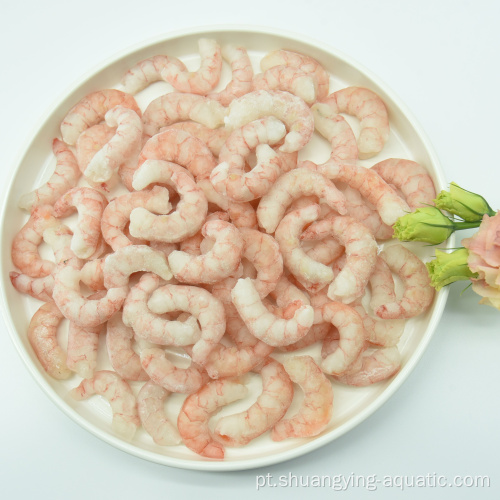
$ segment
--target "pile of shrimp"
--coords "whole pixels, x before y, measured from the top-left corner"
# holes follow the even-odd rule
[[[391,379],[402,367],[398,344],[408,319],[426,312],[434,299],[424,262],[401,243],[391,240],[393,223],[403,214],[433,201],[436,190],[426,168],[411,160],[381,157],[390,132],[387,108],[378,94],[364,87],[331,88],[330,76],[320,63],[307,55],[281,49],[266,54],[255,71],[245,47],[199,39],[200,66],[191,72],[179,58],[161,54],[139,62],[128,70],[117,88],[99,89],[82,98],[68,111],[52,144],[56,166],[47,183],[20,198],[19,207],[30,215],[12,242],[12,286],[42,302],[28,326],[28,339],[43,369],[54,379],[75,381],[70,395],[78,401],[97,394],[108,400],[113,413],[112,429],[125,440],[132,440],[140,426],[159,446],[185,446],[200,456],[220,460],[229,448],[242,446],[265,434],[275,441],[318,436],[327,430],[335,414],[334,390],[341,385],[364,386]],[[248,377],[260,378],[263,392],[245,411],[218,417],[217,411],[248,394]],[[306,148],[313,136],[331,146],[329,159],[319,165],[307,158]],[[166,410],[173,393],[185,398],[175,420]],[[153,85],[167,91],[139,106],[142,91]],[[231,66],[232,78],[224,88],[220,78],[224,63]],[[51,256],[41,256],[42,244]]]

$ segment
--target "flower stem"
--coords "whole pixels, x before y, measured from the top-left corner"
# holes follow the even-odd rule
[[[466,221],[462,222],[453,222],[454,230],[461,230],[465,229],[476,228],[480,226],[481,222],[482,221],[469,222]]]

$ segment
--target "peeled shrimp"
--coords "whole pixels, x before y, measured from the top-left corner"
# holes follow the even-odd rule
[[[222,147],[230,133],[231,132],[224,127],[213,129],[199,123],[188,121],[178,122],[161,129],[163,131],[170,129],[180,129],[196,137],[206,144],[214,156],[218,156]]]
[[[291,380],[302,388],[304,392],[304,398],[298,412],[293,417],[279,421],[272,430],[271,437],[275,442],[292,437],[307,437],[316,436],[324,430],[332,417],[334,396],[332,386],[328,379],[310,356],[296,356],[285,360],[283,365]]]
[[[262,392],[258,397],[256,402],[247,410],[243,412],[222,417],[217,423],[214,433],[226,446],[243,446],[270,429],[282,419],[291,404],[294,393],[292,383],[282,364],[270,359],[259,371],[262,378]]]
[[[335,261],[344,254],[344,248],[334,237],[327,237],[321,240],[316,241],[313,247],[306,250],[305,252],[307,256],[316,261],[327,266],[331,265]]]
[[[228,379],[220,379],[209,382],[195,393],[187,397],[182,407],[177,420],[178,429],[185,445],[199,455],[216,459],[224,459],[224,446],[213,438],[208,425],[209,418],[217,409],[230,403],[243,398],[247,395],[247,388],[243,385]]]
[[[19,200],[18,206],[27,211],[32,212],[33,208],[43,205],[53,205],[57,199],[70,189],[76,185],[81,175],[76,159],[72,151],[68,148],[66,144],[58,139],[54,139],[52,145],[53,152],[56,157],[56,166],[51,176],[45,184],[31,192],[23,195]]]
[[[128,383],[122,379],[117,373],[111,371],[103,370],[95,373],[93,379],[83,379],[79,386],[70,391],[70,395],[76,400],[81,400],[86,399],[95,394],[98,394],[106,398],[109,402],[113,413],[112,426],[113,430],[125,440],[130,441],[133,437],[140,424],[140,420],[138,415],[136,399]]]

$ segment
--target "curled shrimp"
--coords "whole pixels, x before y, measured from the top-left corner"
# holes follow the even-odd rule
[[[56,157],[56,165],[54,170],[47,182],[40,187],[29,193],[24,194],[19,200],[18,207],[30,212],[36,207],[43,205],[52,205],[68,190],[76,186],[81,174],[77,161],[73,153],[64,142],[56,138],[53,140],[52,147],[53,152]]]
[[[31,320],[28,329],[28,339],[37,357],[45,371],[52,377],[56,379],[61,380],[69,378],[72,373],[67,364],[67,356],[57,340],[57,330],[64,317],[55,304],[51,302],[44,304],[36,311]]]
[[[218,379],[208,383],[195,393],[190,395],[185,399],[177,420],[178,429],[185,445],[194,452],[205,457],[223,460],[225,452],[224,446],[214,439],[208,425],[209,418],[217,409],[245,397],[248,391],[245,386],[229,379]]]
[[[186,283],[200,283],[211,284],[228,277],[236,271],[240,263],[244,245],[243,237],[236,227],[229,222],[214,220],[206,222],[202,228],[202,235],[208,238],[215,239],[215,243],[210,251],[205,254],[195,256],[179,251],[172,252],[167,259],[174,276],[178,281]]]
[[[292,383],[282,364],[270,359],[259,371],[262,379],[262,392],[258,397],[256,402],[247,410],[243,412],[222,417],[217,423],[214,433],[226,446],[243,446],[270,429],[282,419],[290,406],[294,393]]]
[[[213,129],[199,123],[188,121],[184,121],[182,122],[178,122],[161,129],[162,132],[169,129],[180,129],[196,137],[206,144],[214,156],[218,156],[222,147],[230,134],[230,131],[223,127]]]
[[[179,165],[161,160],[146,160],[135,173],[133,184],[135,189],[143,189],[153,183],[160,183],[170,185],[180,194],[180,200],[177,204],[175,211],[167,215],[155,215],[145,208],[139,207],[133,209],[130,215],[130,232],[133,236],[148,240],[161,241],[172,243],[179,242],[197,233],[201,228],[205,220],[208,210],[208,203],[203,191],[198,186],[187,170]]]
[[[273,233],[284,215],[288,206],[295,200],[303,196],[309,196],[313,195],[319,198],[323,198],[326,204],[337,211],[341,214],[346,214],[345,199],[341,192],[324,176],[318,172],[314,172],[306,168],[297,168],[287,173],[280,176],[266,195],[261,198],[257,210],[257,216],[260,226],[264,228],[267,233]]]
[[[162,387],[149,380],[141,388],[137,396],[138,413],[143,427],[153,439],[156,444],[163,446],[169,446],[176,445],[181,443],[181,437],[176,427],[167,417],[164,410],[165,401],[167,400],[171,393]]]
[[[271,437],[275,442],[292,437],[306,437],[317,436],[326,428],[333,414],[333,402],[334,396],[331,384],[320,368],[310,356],[295,356],[284,361],[284,367],[293,382],[299,385],[304,392],[304,398],[298,411],[293,417],[279,421],[272,430]]]
[[[109,402],[113,413],[112,428],[119,436],[128,441],[132,439],[136,431],[140,424],[140,420],[138,415],[136,399],[128,383],[122,379],[117,373],[106,370],[96,371],[92,379],[85,379],[75,388],[70,391],[70,395],[77,401],[89,398],[94,394],[98,394],[106,398]]]
[[[104,282],[104,274],[103,269],[104,265],[105,257],[104,257],[90,261],[87,261],[80,269],[80,278],[81,282],[94,291],[99,291],[105,289]]]
[[[316,241],[313,247],[305,250],[307,256],[316,261],[327,266],[329,266],[340,257],[344,254],[344,248],[334,237],[327,237],[321,240]]]
[[[434,290],[430,285],[430,277],[425,265],[416,255],[401,244],[396,244],[385,248],[379,255],[387,264],[390,269],[400,277],[404,285],[404,291],[401,299],[387,302],[379,305],[374,310],[375,314],[381,318],[386,319],[411,318],[420,314],[426,310],[432,302],[434,295]]]
[[[117,106],[121,106],[129,108],[133,110],[141,117],[141,112],[133,96],[115,89],[106,89],[94,92],[86,96],[73,107],[68,113],[63,120],[60,127],[63,141],[69,145],[74,145],[81,133],[90,127],[103,121],[107,111]]]
[[[80,258],[87,259],[96,253],[101,239],[101,219],[103,211],[107,204],[107,198],[96,190],[91,188],[83,187],[77,187],[72,189],[62,196],[54,205],[54,214],[58,217],[65,217],[77,210],[79,215],[77,224],[71,244],[72,251]]]
[[[287,92],[276,90],[272,91],[258,90],[246,94],[238,99],[233,100],[229,106],[227,115],[224,120],[227,128],[235,129],[264,116],[274,116],[283,122],[287,127],[288,132],[285,137],[284,144],[279,147],[279,151],[290,153],[300,150],[308,143],[314,131],[314,122],[312,114],[306,103],[298,97]]]
[[[312,325],[314,317],[314,312],[311,306],[302,304],[296,310],[292,319],[283,319],[269,312],[263,303],[250,278],[239,279],[231,292],[232,299],[235,306],[251,333],[257,338],[272,346],[288,345],[297,341],[304,336],[305,336]]]

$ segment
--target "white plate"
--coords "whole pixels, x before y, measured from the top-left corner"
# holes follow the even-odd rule
[[[257,73],[259,59],[270,50],[284,48],[308,54],[318,60],[331,74],[331,91],[351,85],[365,86],[379,94],[388,107],[392,133],[382,153],[376,157],[363,162],[367,167],[389,156],[412,159],[426,166],[433,177],[438,191],[445,187],[444,176],[429,142],[411,114],[390,89],[375,76],[350,58],[325,45],[293,34],[252,27],[240,26],[195,29],[171,34],[126,50],[88,74],[50,110],[38,131],[23,151],[2,208],[2,306],[13,342],[34,378],[55,404],[80,425],[103,440],[126,452],[157,463],[183,468],[214,471],[247,469],[269,465],[297,457],[320,447],[344,434],[376,411],[400,386],[415,366],[429,342],[443,311],[447,296],[446,289],[437,294],[434,303],[427,313],[409,321],[399,345],[403,359],[402,370],[389,381],[364,388],[353,388],[334,383],[335,396],[333,417],[327,429],[318,437],[307,439],[292,439],[274,443],[266,434],[240,449],[227,448],[225,461],[203,459],[183,446],[159,447],[141,428],[130,444],[114,435],[110,425],[111,412],[107,403],[99,395],[83,402],[76,402],[68,397],[68,391],[81,381],[75,374],[69,381],[59,382],[49,377],[41,367],[28,342],[26,332],[31,317],[41,303],[14,291],[9,280],[9,273],[13,268],[10,258],[10,247],[13,237],[27,219],[27,215],[17,208],[18,197],[45,182],[55,164],[51,149],[52,138],[59,136],[59,125],[68,110],[81,98],[92,91],[116,86],[127,69],[140,60],[158,54],[167,54],[181,58],[194,71],[199,63],[197,42],[200,37],[215,38],[219,43],[231,42],[246,46]],[[301,157],[317,161],[327,160],[328,149],[324,139],[316,138],[301,153]],[[224,409],[222,413],[232,413],[247,408],[260,389],[258,377],[249,377],[250,398]],[[142,108],[152,98],[171,89],[165,82],[155,84],[136,97]],[[431,258],[435,249],[420,245],[410,245],[424,260]],[[168,410],[174,418],[183,398],[174,397]],[[220,88],[224,87],[231,72],[225,66]],[[109,367],[106,357],[101,355],[99,369]],[[132,382],[133,389],[140,387]]]

